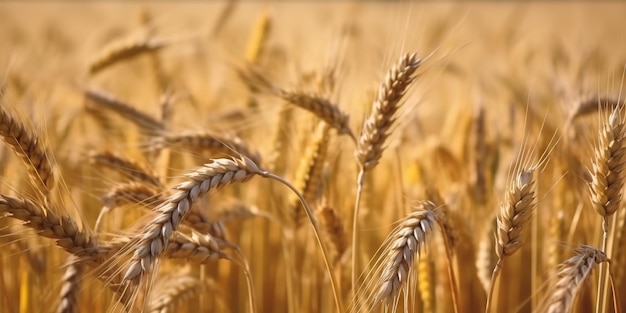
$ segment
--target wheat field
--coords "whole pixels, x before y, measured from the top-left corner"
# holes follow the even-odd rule
[[[619,312],[626,301],[626,206],[623,201],[626,155],[626,115],[623,91],[626,72],[626,2],[586,2],[234,1],[143,2],[138,1],[48,2],[0,2],[0,227],[0,312],[455,312]]]

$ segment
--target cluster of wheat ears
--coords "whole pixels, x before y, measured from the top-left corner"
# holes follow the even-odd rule
[[[0,263],[0,312],[455,312],[619,312],[626,297],[626,204],[622,201],[626,166],[626,112],[622,89],[626,50],[623,35],[612,34],[623,28],[623,6],[547,5],[527,11],[511,6],[494,9],[483,3],[474,6],[400,3],[267,4],[230,2],[211,3],[192,31],[172,31],[177,7],[115,4],[50,9],[61,26],[67,14],[85,15],[68,19],[69,30],[51,23],[34,29],[45,34],[33,34],[15,19],[24,8],[37,20],[32,7],[4,4],[0,99]],[[88,33],[89,21],[99,9],[114,22],[95,41],[71,40]],[[566,30],[576,33],[582,29],[597,40],[573,41]],[[554,33],[536,26],[548,16],[557,20]],[[122,10],[126,25],[115,27]]]

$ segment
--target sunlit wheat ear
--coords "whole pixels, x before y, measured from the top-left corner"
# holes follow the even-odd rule
[[[13,218],[23,221],[25,226],[35,230],[36,234],[40,236],[56,240],[56,244],[65,250],[78,256],[84,256],[97,254],[97,245],[96,238],[92,236],[87,229],[81,229],[71,217],[67,216],[62,216],[39,205],[30,200],[23,198],[17,198],[4,195],[0,195],[0,213],[8,213]]]
[[[315,115],[337,130],[339,134],[345,134],[354,139],[356,139],[349,125],[349,115],[340,110],[339,106],[328,99],[320,95],[304,91],[294,91],[284,90],[272,84],[256,70],[251,67],[237,70],[239,76],[245,83],[253,88],[259,89],[272,94],[283,99],[291,104],[308,111]]]
[[[87,99],[91,101],[87,103],[87,108],[91,108],[94,107],[102,110],[106,110],[112,112],[136,125],[149,134],[153,135],[163,132],[165,128],[163,122],[150,115],[140,111],[132,105],[127,103],[104,91],[93,88],[83,88],[83,91]]]
[[[497,217],[496,241],[496,254],[500,260],[507,256],[511,255],[519,249],[524,242],[526,233],[529,227],[529,222],[536,208],[535,182],[533,176],[535,169],[523,169],[514,179],[511,183],[506,193],[505,200],[500,207],[500,211]]]
[[[374,280],[366,284],[372,284],[373,292],[371,296],[366,301],[371,301],[369,307],[372,308],[381,303],[388,305],[392,304],[397,298],[401,289],[408,286],[407,282],[414,270],[413,266],[416,256],[419,260],[420,251],[434,230],[436,217],[434,211],[436,207],[432,202],[424,202],[417,206],[416,210],[401,220],[399,225],[388,236],[384,243],[385,247],[373,273],[368,279]]]
[[[59,302],[57,310],[58,313],[68,313],[79,312],[78,300],[82,279],[82,273],[85,265],[78,263],[78,259],[72,255],[67,259],[66,266],[62,279],[62,284]]]
[[[93,151],[89,156],[90,160],[100,165],[102,165],[116,171],[133,181],[140,182],[153,186],[159,187],[163,185],[159,177],[153,171],[142,164],[136,161],[115,153],[108,151],[97,152]]]
[[[576,255],[562,263],[557,274],[557,280],[554,286],[549,292],[546,304],[547,307],[546,312],[551,313],[564,313],[571,312],[574,306],[574,302],[585,280],[590,276],[595,265],[604,262],[611,262],[602,251],[590,246],[584,245],[575,250]]]
[[[594,210],[606,220],[610,216],[615,213],[619,206],[622,198],[621,190],[624,184],[624,165],[626,161],[624,157],[626,150],[624,143],[626,132],[624,121],[620,117],[620,110],[613,110],[610,115],[599,136],[599,143],[594,152],[591,175],[592,179],[590,185],[592,205]]]
[[[418,59],[416,54],[407,54],[402,56],[398,62],[388,73],[384,81],[380,86],[369,116],[365,121],[358,140],[355,155],[361,168],[357,177],[355,205],[352,224],[352,274],[351,281],[353,290],[355,286],[357,273],[359,269],[358,261],[359,251],[359,216],[361,195],[363,190],[364,178],[366,171],[373,169],[378,163],[385,148],[385,142],[391,131],[402,99],[408,88],[415,78],[414,74],[422,61]]]
[[[599,143],[595,150],[591,174],[592,180],[590,184],[592,207],[602,218],[602,243],[601,250],[607,253],[609,242],[609,217],[613,215],[618,210],[622,197],[622,189],[624,185],[624,165],[626,161],[624,155],[626,151],[626,147],[624,147],[624,139],[626,136],[626,128],[621,114],[622,108],[619,107],[612,110],[608,118],[603,124],[599,137]],[[606,279],[605,267],[601,265],[596,300],[596,312],[604,312],[606,304],[606,292],[608,288],[608,283]],[[612,241],[615,236],[611,236]]]
[[[161,205],[155,210],[159,215],[147,224],[144,228],[129,245],[134,252],[123,281],[133,281],[138,279],[152,268],[153,263],[165,249],[173,232],[177,230],[183,220],[188,214],[193,204],[202,196],[210,191],[215,190],[235,182],[245,182],[261,171],[247,156],[240,159],[217,159],[205,165],[186,175],[187,180],[173,188],[177,191],[172,195]]]
[[[416,54],[405,54],[398,62],[388,73],[384,81],[380,86],[370,114],[364,123],[358,142],[356,153],[356,157],[361,166],[367,171],[377,165],[385,148],[385,143],[391,131],[393,125],[397,117],[396,114],[401,105],[401,101],[408,88],[415,79],[415,73],[422,61]]]
[[[56,182],[55,177],[55,166],[50,158],[51,154],[49,149],[41,138],[21,121],[19,117],[12,113],[8,110],[6,100],[4,96],[0,96],[0,136],[2,139],[20,159],[27,169],[30,179],[37,191],[43,195],[47,195],[54,187]]]
[[[177,307],[181,302],[199,292],[202,287],[202,283],[198,278],[188,274],[170,274],[157,279],[154,287],[152,299],[151,300],[147,312],[154,313],[158,313],[175,312]]]
[[[194,151],[198,151],[204,154],[206,152],[213,156],[220,157],[226,155],[234,156],[243,155],[249,158],[258,165],[261,166],[261,156],[259,152],[253,150],[240,138],[232,136],[222,136],[207,132],[185,132],[181,133],[169,133],[155,139],[151,144],[152,148],[173,147],[187,149]]]
[[[95,74],[117,63],[133,58],[142,54],[152,52],[167,46],[170,42],[166,40],[157,38],[143,38],[127,38],[110,44],[96,54],[88,63],[88,69],[90,74]]]

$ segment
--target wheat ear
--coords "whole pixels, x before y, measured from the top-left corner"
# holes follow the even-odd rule
[[[624,139],[626,135],[626,129],[625,124],[620,115],[622,109],[618,108],[612,110],[599,135],[599,144],[596,148],[594,158],[592,164],[592,170],[591,174],[592,180],[590,184],[592,207],[602,218],[602,251],[607,254],[608,243],[609,217],[616,212],[622,199],[622,195],[621,191],[624,185],[624,175],[623,171],[626,160],[624,156],[626,149],[624,145]],[[598,280],[598,286],[596,302],[596,313],[605,312],[607,290],[608,286],[607,275],[605,266],[600,265],[600,272]]]
[[[198,278],[188,274],[184,274],[182,275],[168,275],[157,280],[154,290],[155,295],[149,305],[148,312],[153,313],[158,313],[175,312],[176,306],[184,300],[192,296],[201,289],[202,285]]]
[[[134,251],[129,267],[124,277],[124,281],[135,280],[148,271],[167,245],[172,233],[177,230],[181,222],[188,214],[193,204],[203,195],[212,190],[218,189],[234,182],[245,182],[261,170],[248,158],[244,156],[240,159],[217,159],[186,175],[188,180],[176,186],[176,192],[172,195],[161,205],[155,209],[158,214],[141,232],[130,244]]]
[[[401,220],[399,226],[391,232],[385,241],[388,245],[383,252],[380,276],[375,278],[376,282],[372,300],[372,308],[380,303],[384,302],[388,305],[393,303],[395,298],[403,287],[407,286],[407,282],[413,271],[413,266],[416,255],[419,260],[421,250],[434,228],[436,219],[434,211],[436,207],[432,202],[422,202],[416,210]]]
[[[132,180],[138,182],[142,182],[155,187],[161,187],[163,185],[159,177],[153,171],[136,161],[115,153],[107,151],[101,152],[94,152],[89,155],[90,159],[94,162],[119,172],[119,173]]]
[[[500,210],[497,216],[496,239],[496,244],[495,248],[498,259],[493,271],[486,304],[484,312],[489,313],[491,309],[491,302],[494,290],[500,274],[504,258],[513,254],[521,247],[524,242],[531,218],[536,208],[536,199],[535,182],[533,176],[536,169],[534,168],[522,169],[516,176],[513,182],[511,182],[507,190],[504,203],[500,206]]]
[[[24,124],[20,120],[17,116],[13,114],[7,109],[4,96],[0,96],[0,135],[2,139],[13,151],[20,159],[27,169],[31,181],[35,186],[37,191],[43,195],[47,195],[54,188],[55,184],[54,164],[50,158],[50,150],[39,137]]]
[[[325,160],[328,149],[330,127],[326,123],[322,121],[318,125],[315,131],[313,140],[307,146],[304,155],[301,159],[299,167],[296,173],[295,185],[302,193],[306,201],[310,204],[314,205],[315,201],[318,197],[322,182],[322,175]],[[295,198],[289,209],[293,212],[292,218],[294,225],[299,226],[305,218],[305,214],[300,208],[300,202]]]
[[[417,54],[407,54],[402,56],[398,62],[389,72],[380,86],[369,116],[364,123],[357,145],[355,154],[360,166],[360,171],[357,177],[357,188],[355,204],[353,215],[352,242],[352,289],[354,290],[358,268],[358,221],[360,201],[362,192],[365,172],[372,169],[378,164],[385,146],[386,139],[390,134],[392,125],[396,119],[396,114],[401,104],[402,97],[415,78],[414,74],[421,63],[421,59],[417,58]]]
[[[104,91],[93,88],[84,88],[83,91],[87,99],[91,100],[90,104],[97,108],[110,111],[133,123],[150,134],[158,134],[164,131],[165,127],[163,123],[157,119],[145,113],[140,111],[132,105],[127,103]]]
[[[273,85],[257,71],[251,68],[243,70],[238,69],[238,74],[247,85],[255,89],[260,89],[270,93],[296,106],[312,113],[324,121],[337,130],[339,134],[345,134],[356,140],[356,138],[349,126],[349,115],[339,109],[338,105],[326,98],[317,94],[298,90],[294,91],[290,91],[282,89]]]
[[[346,250],[348,245],[344,227],[340,215],[334,208],[325,206],[317,211],[322,229],[330,243],[334,253],[334,262],[338,261]]]
[[[152,144],[157,148],[163,148],[164,145],[188,149],[194,151],[208,152],[220,157],[225,155],[230,156],[234,156],[243,155],[249,158],[258,165],[261,166],[261,157],[260,153],[249,148],[242,139],[234,136],[230,137],[222,136],[207,132],[184,132],[175,134],[166,134],[156,139]]]
[[[59,216],[55,212],[48,210],[32,201],[25,198],[16,198],[4,195],[0,195],[0,212],[9,213],[12,218],[18,219],[24,221],[24,225],[34,230],[40,236],[56,240],[57,245],[70,253],[80,256],[97,254],[97,247],[96,238],[92,236],[87,229],[81,229],[71,217],[67,216]]]
[[[156,38],[136,38],[130,37],[110,44],[98,53],[88,62],[88,69],[90,74],[96,74],[104,69],[122,61],[133,58],[142,54],[152,52],[165,47],[169,42],[165,40]]]
[[[77,300],[80,290],[80,288],[84,266],[83,264],[78,263],[78,258],[72,255],[68,257],[66,264],[66,268],[62,277],[63,284],[61,289],[59,305],[57,309],[57,313],[69,313],[78,312]]]
[[[564,313],[571,312],[577,295],[581,288],[584,282],[590,275],[595,265],[609,261],[608,257],[601,251],[593,247],[584,245],[575,250],[575,255],[561,264],[560,269],[557,274],[557,280],[555,286],[550,291],[550,295],[547,301],[547,313]]]

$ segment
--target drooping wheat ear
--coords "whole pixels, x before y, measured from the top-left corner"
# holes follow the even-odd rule
[[[156,313],[160,313],[175,312],[178,304],[200,291],[202,285],[199,279],[189,274],[184,274],[174,275],[170,274],[160,278],[156,281],[153,293],[153,297],[149,305],[147,312]]]
[[[137,38],[131,37],[112,43],[95,55],[88,63],[88,67],[89,73],[93,75],[114,64],[126,60],[133,58],[142,54],[152,52],[167,46],[170,43],[166,40],[158,38]]]
[[[87,228],[81,229],[71,217],[67,216],[60,216],[56,213],[36,204],[32,201],[24,198],[16,198],[4,195],[0,195],[0,212],[5,213],[9,213],[12,218],[18,219],[24,221],[24,226],[28,227],[36,231],[36,235],[52,239],[56,239],[56,244],[68,252],[80,256],[97,254],[97,247],[96,238],[91,235]]]
[[[191,150],[209,154],[208,156],[214,156],[218,157],[243,155],[249,158],[254,162],[260,166],[261,158],[260,153],[249,148],[242,139],[234,136],[226,137],[207,132],[184,132],[176,134],[166,134],[154,140],[153,145],[158,148],[162,148],[165,146],[172,146]]]
[[[385,148],[385,142],[390,133],[393,124],[397,117],[396,114],[400,106],[402,98],[415,78],[414,74],[422,62],[418,59],[416,54],[405,54],[399,61],[388,73],[384,81],[380,86],[370,114],[364,123],[358,142],[356,153],[357,159],[362,167],[366,170],[371,169],[377,165]]]
[[[341,111],[337,104],[326,98],[316,94],[302,91],[287,91],[273,85],[257,71],[250,67],[247,69],[238,71],[239,76],[250,86],[270,93],[298,107],[308,111],[315,115],[337,130],[339,134],[344,134],[349,136],[354,139],[356,138],[349,126],[349,118],[348,114]]]
[[[84,268],[83,264],[78,263],[78,258],[72,255],[68,257],[66,264],[66,268],[62,277],[62,284],[60,296],[60,301],[57,310],[58,313],[71,313],[79,311],[77,303],[81,285],[82,278],[82,273]]]
[[[624,138],[626,135],[624,124],[619,115],[619,110],[613,110],[609,117],[608,122],[604,126],[599,137],[599,144],[595,150],[591,173],[592,179],[590,186],[592,205],[595,211],[606,220],[610,216],[615,213],[619,206],[622,198],[621,191],[624,184],[624,165],[626,161],[624,157],[626,150],[624,143]]]
[[[321,227],[331,245],[334,255],[334,262],[338,261],[347,249],[348,245],[344,226],[341,218],[338,212],[333,207],[324,206],[316,212],[319,217]]]
[[[500,211],[497,217],[496,244],[496,254],[501,261],[506,256],[510,256],[519,249],[524,242],[529,222],[536,208],[535,182],[533,176],[535,169],[524,169],[518,174],[510,185],[506,193],[505,201],[500,207]]]
[[[173,232],[177,230],[180,224],[187,216],[192,206],[202,195],[235,182],[243,182],[248,180],[260,171],[256,164],[244,155],[241,159],[217,159],[186,175],[188,180],[175,187],[176,192],[157,208],[158,216],[151,221],[129,245],[134,251],[129,267],[124,277],[124,281],[135,280],[151,269],[153,263],[165,249]]]
[[[301,159],[298,169],[296,173],[295,186],[300,190],[305,199],[309,204],[313,205],[318,197],[321,188],[323,171],[329,142],[330,128],[327,123],[321,121],[318,125],[312,140],[307,146],[304,155]],[[305,213],[300,207],[300,203],[298,199],[293,199],[290,210],[292,212],[294,225],[298,226],[302,224],[306,217]]]
[[[590,275],[595,265],[605,262],[610,262],[609,258],[601,251],[591,246],[583,245],[575,250],[576,255],[567,260],[560,265],[560,270],[558,271],[556,284],[549,292],[549,297],[546,304],[548,313],[564,313],[571,312],[577,295],[584,282]]]
[[[131,122],[139,127],[143,130],[152,135],[162,133],[165,128],[162,122],[146,113],[140,111],[132,105],[127,103],[104,91],[93,88],[83,88],[83,92],[88,100],[92,100],[88,104],[88,108],[93,107],[98,109],[107,110]]]
[[[259,16],[255,24],[249,39],[247,48],[246,53],[246,60],[252,64],[257,64],[259,59],[263,52],[268,38],[271,30],[271,21],[270,16],[267,11],[263,11]]]
[[[432,202],[422,202],[415,211],[411,213],[402,220],[399,225],[388,237],[385,241],[388,245],[385,249],[382,262],[380,263],[381,269],[380,276],[373,278],[377,280],[375,284],[376,289],[373,295],[372,308],[378,304],[383,302],[392,303],[398,295],[401,289],[407,285],[407,280],[412,275],[414,261],[416,256],[419,258],[421,250],[427,239],[435,228],[435,215],[434,211],[436,207]]]
[[[101,152],[93,152],[89,156],[92,161],[116,171],[135,182],[141,182],[154,187],[162,187],[163,185],[159,177],[150,169],[136,161],[112,152],[106,151]]]
[[[607,97],[593,97],[586,99],[582,99],[570,114],[570,119],[574,120],[574,119],[590,114],[608,110],[613,110],[620,107],[624,105],[624,101],[617,98]]]
[[[21,122],[19,118],[8,110],[4,97],[0,96],[0,135],[2,139],[13,151],[21,160],[26,167],[30,178],[37,191],[46,196],[54,187],[56,182],[55,177],[55,168],[54,164],[50,158],[50,151],[38,135]]]

